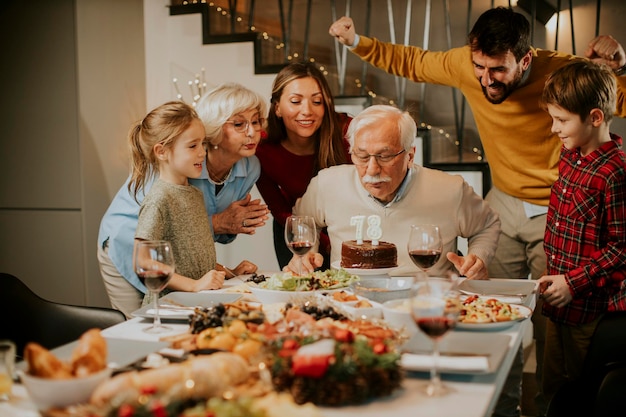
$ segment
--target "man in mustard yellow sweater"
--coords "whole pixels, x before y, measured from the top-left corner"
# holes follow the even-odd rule
[[[540,278],[546,269],[546,260],[543,248],[544,231],[551,186],[556,179],[561,141],[551,130],[552,120],[539,104],[545,81],[549,74],[572,60],[581,58],[569,54],[533,48],[530,44],[530,24],[524,16],[508,8],[498,7],[487,11],[478,18],[468,37],[468,45],[442,52],[429,51],[417,47],[391,44],[356,34],[352,19],[344,16],[332,24],[328,32],[362,59],[387,72],[416,81],[455,87],[461,90],[470,105],[490,167],[493,186],[486,199],[500,215],[502,232],[494,260],[489,265],[489,276],[505,278]],[[626,56],[621,45],[610,36],[600,36],[591,41],[585,53],[587,58],[606,64],[614,70],[618,80],[617,116],[626,117],[626,61]],[[538,371],[540,376],[542,358],[543,326],[535,322]]]

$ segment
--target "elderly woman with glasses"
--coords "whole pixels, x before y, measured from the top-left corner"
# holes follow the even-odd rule
[[[292,255],[284,240],[284,229],[286,220],[292,213],[292,209],[296,201],[305,191],[310,181],[320,169],[349,162],[348,153],[348,144],[344,137],[345,130],[350,119],[347,115],[336,112],[330,88],[322,72],[309,62],[293,62],[282,69],[277,75],[273,83],[267,131],[268,137],[260,143],[257,154],[263,170],[256,186],[273,215],[274,246],[280,269],[287,265]],[[327,254],[329,250],[328,236],[323,231],[320,237],[320,252]],[[329,264],[323,264],[324,269],[328,268]]]
[[[472,279],[488,278],[486,266],[494,256],[500,232],[500,221],[498,216],[480,196],[461,177],[414,164],[416,125],[410,114],[391,106],[375,105],[364,110],[352,120],[347,133],[353,165],[343,165],[321,170],[295,205],[294,214],[313,217],[318,228],[327,228],[332,248],[330,259],[334,263],[340,261],[342,242],[355,239],[355,227],[351,221],[353,216],[373,217],[382,233],[380,240],[396,244],[398,251],[398,267],[392,273],[399,276],[416,274],[418,270],[408,256],[407,245],[411,225],[421,223],[438,225],[442,236],[444,256],[427,272],[435,277],[454,272]],[[309,252],[303,263],[307,271],[322,263],[321,254]],[[463,256],[457,255],[457,240],[459,236],[469,239],[468,253]],[[299,265],[299,258],[293,258],[285,269],[296,271]]]
[[[239,233],[254,234],[257,228],[263,226],[268,218],[268,207],[259,200],[251,200],[250,191],[260,174],[260,164],[255,154],[264,127],[267,104],[262,96],[238,84],[230,83],[221,85],[206,93],[198,102],[195,108],[205,127],[207,154],[201,177],[197,179],[189,179],[190,183],[202,191],[215,242],[226,244],[232,242]],[[98,239],[98,257],[101,273],[112,307],[121,311],[128,317],[141,306],[146,289],[135,274],[132,264],[133,244],[140,204],[152,184],[153,177],[135,197],[128,189],[128,180],[119,190],[101,221]],[[231,270],[218,264],[215,269],[225,271],[227,279],[237,275],[256,272],[257,266],[245,260]]]

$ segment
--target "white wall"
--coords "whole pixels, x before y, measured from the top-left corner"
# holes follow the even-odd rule
[[[207,84],[218,85],[225,82],[238,82],[268,98],[269,102],[274,75],[254,75],[254,54],[252,42],[225,44],[202,45],[201,14],[170,16],[167,6],[168,0],[144,0],[144,13],[146,62],[147,104],[148,108],[152,108],[168,100],[175,99],[177,93],[172,80],[177,77],[179,87],[184,99],[190,102],[191,95],[186,82],[194,80],[204,67]],[[230,245],[217,245],[218,262],[234,268],[242,259],[247,259],[258,265],[261,271],[277,271],[278,267],[272,244],[271,218],[265,227],[258,229],[255,235],[249,236],[241,235]],[[253,198],[261,198],[255,186],[253,190]]]

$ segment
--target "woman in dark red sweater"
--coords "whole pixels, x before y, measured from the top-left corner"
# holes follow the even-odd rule
[[[267,137],[259,144],[256,154],[261,163],[261,174],[256,184],[258,189],[269,208],[274,219],[273,223],[274,245],[279,265],[281,269],[288,264],[293,255],[287,247],[284,240],[284,227],[286,219],[292,214],[292,209],[297,199],[303,195],[310,181],[320,169],[349,162],[349,145],[343,136],[351,119],[347,114],[336,112],[330,88],[323,74],[312,63],[302,62],[295,62],[288,65],[277,74],[273,86],[267,128]],[[329,254],[330,243],[324,230],[320,237],[320,253]],[[327,269],[330,265],[322,265]]]

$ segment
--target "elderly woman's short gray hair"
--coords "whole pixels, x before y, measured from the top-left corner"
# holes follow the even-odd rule
[[[268,103],[261,95],[237,83],[225,83],[214,88],[203,95],[196,104],[195,109],[203,123],[205,127],[206,137],[211,145],[217,145],[223,140],[223,127],[226,121],[235,115],[254,109],[258,110],[260,117],[265,119],[267,115]]]

